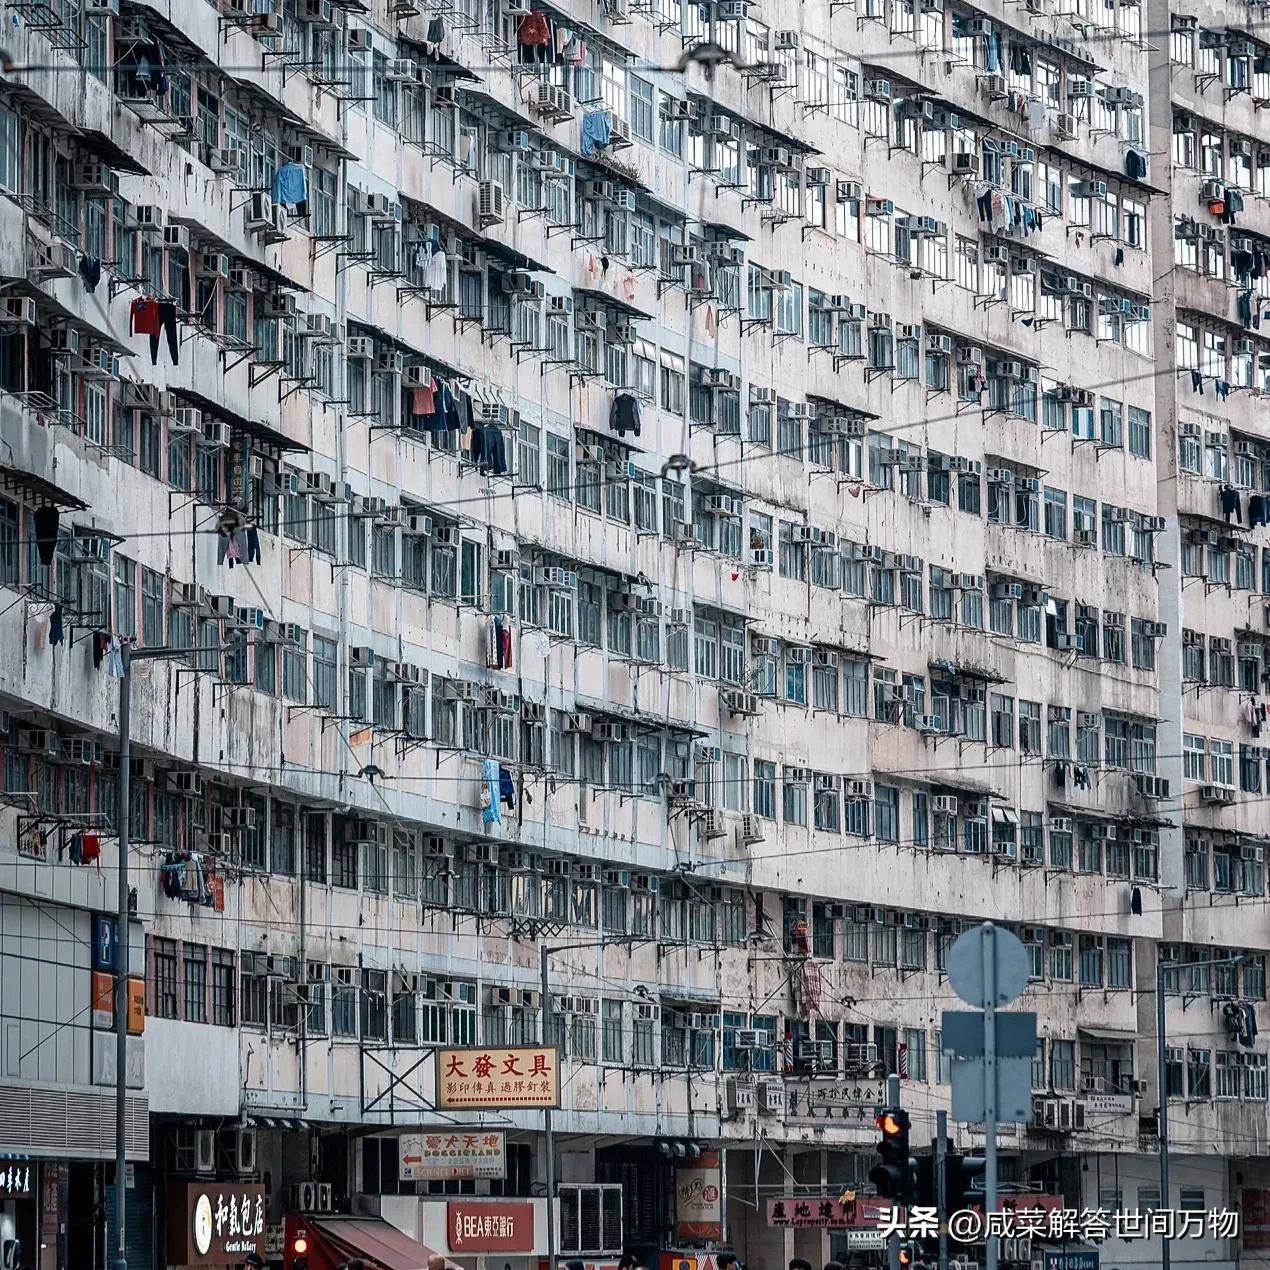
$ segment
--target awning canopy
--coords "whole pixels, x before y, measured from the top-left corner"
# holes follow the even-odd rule
[[[84,511],[89,504],[40,475],[7,465],[0,465],[0,492],[25,499],[36,506],[45,505]]]
[[[1002,824],[1014,827],[1019,827],[1019,817],[1017,812],[1010,807],[992,806],[992,819],[994,824]]]
[[[310,1223],[323,1239],[328,1240],[347,1256],[356,1256],[385,1270],[425,1270],[433,1251],[382,1219],[368,1218],[320,1217],[312,1219]]]
[[[1077,1030],[1081,1035],[1097,1041],[1112,1043],[1122,1043],[1127,1044],[1136,1040],[1138,1036],[1137,1031],[1077,1024]]]
[[[114,170],[139,175],[150,175],[149,171],[136,159],[126,151],[104,132],[97,129],[82,129],[73,138],[85,149]]]
[[[302,1119],[282,1116],[255,1115],[247,1117],[246,1122],[248,1127],[297,1131],[304,1131],[311,1127],[309,1123]]]
[[[279,454],[291,451],[308,453],[309,447],[266,424],[240,415],[221,404],[192,389],[181,386],[174,386],[171,391],[175,396],[234,428],[252,437],[264,447]]]

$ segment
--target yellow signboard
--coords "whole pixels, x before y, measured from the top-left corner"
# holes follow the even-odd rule
[[[436,1055],[436,1106],[441,1109],[557,1109],[560,1105],[559,1055],[556,1047],[472,1047],[459,1049],[439,1049]]]

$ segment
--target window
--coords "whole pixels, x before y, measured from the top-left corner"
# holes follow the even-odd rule
[[[137,633],[136,562],[116,553],[114,559],[114,626],[115,634],[122,637],[134,637]]]
[[[1152,437],[1151,416],[1149,412],[1137,407],[1128,407],[1128,431],[1129,451],[1132,456],[1147,459],[1152,458]]]
[[[236,968],[234,952],[222,949],[213,949],[211,956],[211,989],[212,1023],[217,1026],[234,1027],[236,1022]]]
[[[156,937],[152,941],[153,972],[150,1008],[156,1017],[174,1019],[178,1017],[178,995],[177,991],[178,977],[177,946],[174,940]]]
[[[764,760],[754,760],[754,809],[757,814],[769,819],[776,819],[776,770],[775,763]]]
[[[207,979],[207,946],[196,944],[185,944],[183,948],[184,996],[184,1018],[186,1022],[207,1023],[208,988]]]

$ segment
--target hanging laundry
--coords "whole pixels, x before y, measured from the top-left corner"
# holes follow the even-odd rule
[[[47,568],[53,564],[60,524],[60,510],[52,504],[46,504],[36,508],[32,514],[32,520],[36,541],[38,558],[43,566]]]
[[[79,262],[79,273],[87,291],[93,293],[100,281],[102,274],[102,262],[97,256],[82,255]]]
[[[494,759],[486,759],[483,764],[482,819],[485,825],[497,824],[501,825],[502,819],[499,790],[500,786],[500,766]]]
[[[49,646],[57,646],[64,642],[63,611],[63,605],[59,604],[54,606],[50,616],[49,633]]]
[[[480,471],[495,475],[506,475],[508,470],[506,456],[506,448],[502,430],[496,425],[476,425],[471,429],[469,447],[470,456]]]
[[[410,390],[410,412],[412,416],[419,418],[436,414],[436,386],[434,382],[426,386],[416,387]]]
[[[624,435],[629,432],[636,436],[640,435],[641,427],[640,403],[633,394],[623,392],[616,395],[611,405],[609,421],[610,429],[619,435]]]
[[[427,237],[415,243],[412,256],[412,265],[418,278],[418,285],[439,295],[444,295],[448,282],[448,259],[438,229]]]
[[[274,178],[273,193],[274,201],[284,206],[294,208],[298,217],[306,217],[308,213],[308,178],[306,169],[300,163],[290,162],[279,168]]]
[[[123,679],[125,674],[120,641],[117,637],[110,640],[107,658],[107,669],[112,676],[118,679]]]
[[[1221,509],[1228,524],[1232,522],[1242,524],[1240,492],[1230,485],[1226,484],[1221,486],[1220,491]]]
[[[250,526],[245,530],[246,540],[246,563],[261,564],[261,547],[258,529],[254,526]]]
[[[70,844],[69,853],[71,862],[78,865],[93,863],[99,859],[101,852],[101,835],[97,833],[88,831],[82,831],[74,835]]]
[[[130,332],[135,335],[157,335],[159,330],[158,303],[153,298],[143,297],[134,300],[130,307]]]
[[[1125,174],[1130,180],[1142,181],[1146,179],[1148,169],[1147,156],[1142,152],[1131,148],[1126,151],[1125,158]]]
[[[233,562],[243,560],[245,553],[245,542],[240,541],[237,536],[238,531],[221,532],[218,536],[218,552],[217,561],[218,565],[228,562],[232,566]]]
[[[157,326],[150,334],[150,352],[152,365],[157,365],[160,331],[166,332],[168,350],[173,367],[179,364],[179,341],[177,325],[177,311],[175,301],[160,301],[156,303]]]
[[[1270,497],[1264,494],[1259,493],[1250,495],[1248,503],[1248,525],[1250,529],[1260,527],[1270,523]]]
[[[490,618],[486,628],[485,645],[485,663],[487,668],[494,669],[501,669],[501,639],[502,627],[501,618]]]
[[[594,157],[597,152],[605,149],[610,145],[612,138],[612,114],[607,109],[587,112],[582,119],[580,148],[583,157]]]
[[[111,640],[109,636],[102,632],[94,632],[92,639],[92,657],[94,668],[99,670],[110,647]]]
[[[550,63],[552,59],[553,41],[551,22],[547,15],[541,12],[530,12],[521,18],[517,27],[517,39],[519,47],[519,58],[522,63]]]
[[[999,32],[993,31],[988,36],[985,47],[985,71],[990,74],[1000,72],[1004,67],[1003,53],[1004,49],[1002,37]]]

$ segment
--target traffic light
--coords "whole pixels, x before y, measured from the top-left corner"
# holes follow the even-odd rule
[[[929,1266],[928,1255],[918,1240],[901,1241],[899,1248],[899,1263],[902,1270],[928,1270]]]
[[[945,1211],[950,1214],[967,1207],[972,1200],[969,1194],[973,1182],[983,1173],[986,1166],[986,1160],[982,1157],[950,1153],[945,1160]],[[976,1203],[980,1197],[976,1196],[972,1198]]]
[[[881,1134],[877,1149],[880,1162],[870,1171],[870,1178],[881,1197],[907,1204],[912,1202],[916,1187],[916,1161],[911,1158],[909,1139],[911,1122],[908,1113],[899,1107],[890,1107],[878,1112],[876,1122]]]

